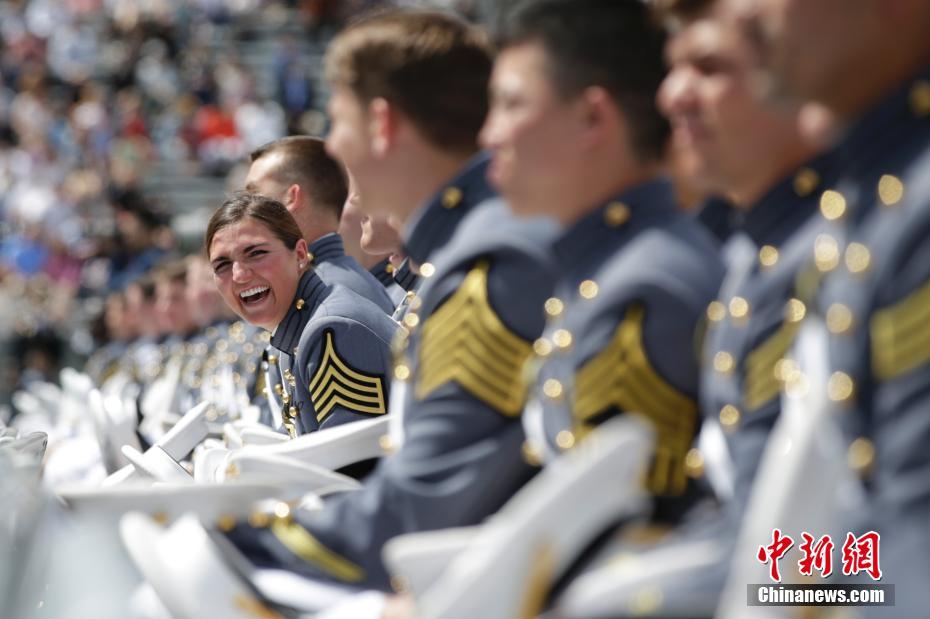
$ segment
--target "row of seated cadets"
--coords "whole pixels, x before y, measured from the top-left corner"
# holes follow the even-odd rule
[[[105,342],[86,363],[85,370],[99,388],[124,382],[134,389],[141,403],[154,381],[165,378],[170,367],[174,381],[172,402],[162,403],[167,411],[178,413],[191,407],[216,389],[221,375],[228,374],[238,395],[235,407],[238,411],[248,405],[250,389],[249,378],[255,374],[260,352],[266,345],[269,334],[237,320],[220,299],[209,267],[201,256],[191,255],[183,259],[171,260],[157,266],[152,272],[129,284],[126,291],[112,294],[106,299],[102,319]]]
[[[692,506],[684,515],[684,524],[657,544],[629,536],[597,550],[593,564],[621,554],[648,563],[652,552],[687,553],[688,544],[713,544],[713,554],[690,570],[676,569],[673,574],[657,569],[651,579],[637,579],[633,586],[618,577],[616,596],[617,616],[634,615],[638,599],[649,592],[658,592],[657,613],[712,613],[727,579],[738,530],[743,520],[764,447],[781,412],[782,381],[778,376],[789,369],[785,361],[806,311],[796,286],[809,277],[810,247],[821,228],[817,214],[818,190],[828,184],[833,167],[829,156],[814,157],[814,148],[803,140],[798,128],[798,113],[763,102],[749,87],[750,59],[741,52],[739,39],[724,36],[725,23],[720,16],[720,4],[710,0],[700,7],[695,3],[667,9],[663,16],[678,27],[667,44],[672,67],[660,86],[658,102],[674,128],[676,142],[689,145],[697,169],[693,173],[702,194],[731,196],[733,228],[722,235],[726,274],[719,290],[704,312],[698,421],[704,433],[722,436],[723,448],[712,452],[697,445],[687,450],[681,473],[713,487],[713,499]],[[727,136],[724,146],[715,147],[690,139],[691,126],[684,120],[693,116],[717,118],[714,130]],[[714,114],[714,105],[724,105],[705,93],[705,81],[726,79],[728,114]],[[727,75],[695,70],[709,51],[727,61]],[[721,202],[713,200],[709,208],[715,209]],[[741,122],[754,128],[748,133]]]
[[[328,497],[322,513],[295,512],[293,520],[265,528],[223,520],[224,551],[242,553],[256,565],[283,567],[308,576],[383,589],[390,587],[380,554],[385,541],[401,533],[476,524],[498,509],[534,472],[520,457],[523,432],[518,418],[524,404],[523,365],[544,325],[542,305],[551,292],[554,271],[545,248],[554,230],[548,222],[515,220],[495,197],[486,180],[488,157],[477,154],[477,135],[487,110],[487,83],[492,62],[486,42],[468,26],[448,16],[403,13],[356,25],[353,31],[384,27],[397,45],[409,46],[409,61],[425,73],[415,84],[422,96],[398,98],[394,92],[354,94],[348,81],[336,78],[330,108],[334,123],[327,145],[350,168],[368,215],[395,218],[403,229],[403,253],[417,266],[422,283],[403,322],[409,334],[392,376],[401,406],[390,414],[402,416],[403,440],[394,453],[383,459],[358,491]],[[367,105],[361,97],[387,97],[393,129],[377,139],[377,155],[369,157],[369,146],[353,151],[350,144],[363,128],[352,124],[353,113]],[[368,42],[358,37],[330,47],[330,69],[346,63],[348,73],[373,70],[363,59]],[[460,94],[438,106],[409,106],[447,89]],[[403,73],[401,54],[391,54],[398,62],[383,71]],[[456,72],[448,69],[458,59]]]
[[[366,211],[397,217],[404,225],[404,246],[408,258],[419,264],[423,283],[405,323],[410,333],[395,371],[395,390],[403,380],[403,442],[356,491],[328,498],[321,513],[293,510],[284,518],[221,523],[221,532],[232,544],[219,545],[226,552],[241,553],[259,567],[283,567],[308,577],[385,590],[390,586],[380,553],[385,541],[401,533],[475,524],[494,512],[535,473],[524,459],[522,414],[528,398],[523,370],[543,332],[546,306],[557,281],[573,287],[562,303],[571,308],[591,300],[578,298],[577,269],[605,281],[589,283],[603,287],[604,312],[615,318],[578,323],[574,347],[552,334],[563,346],[559,354],[581,366],[585,360],[575,355],[596,341],[605,346],[625,315],[616,305],[633,306],[634,297],[623,297],[623,280],[614,285],[613,257],[628,252],[636,261],[662,258],[649,241],[661,237],[675,250],[669,268],[686,264],[683,275],[659,272],[645,289],[675,306],[666,322],[657,309],[648,314],[658,329],[637,351],[665,363],[649,377],[665,371],[681,382],[679,400],[695,399],[697,387],[697,365],[691,338],[679,334],[694,327],[716,289],[722,269],[712,240],[690,219],[671,214],[665,223],[646,208],[639,218],[599,199],[623,192],[614,175],[619,162],[596,151],[571,167],[611,169],[610,183],[584,188],[600,195],[582,200],[597,228],[606,230],[602,243],[592,243],[593,253],[562,271],[550,259],[558,230],[551,220],[513,218],[504,202],[490,197],[486,178],[512,178],[501,162],[490,165],[486,154],[459,164],[460,172],[451,172],[450,125],[472,132],[462,136],[463,144],[473,144],[486,115],[478,104],[466,119],[444,116],[442,122],[386,93],[358,92],[338,72],[379,71],[357,63],[367,52],[367,30],[393,33],[396,44],[411,47],[406,62],[416,63],[415,54],[434,55],[417,68],[430,73],[427,83],[437,92],[453,73],[441,69],[448,60],[432,41],[426,50],[416,47],[426,22],[433,33],[444,31],[460,58],[472,48],[475,75],[454,74],[458,83],[475,85],[474,101],[482,101],[490,68],[489,54],[469,28],[440,15],[396,13],[359,22],[334,42],[328,60],[333,88],[331,149],[343,158],[361,188]],[[369,96],[388,102],[383,115],[399,118],[393,134],[397,141],[375,162],[352,146],[362,131],[355,118]],[[628,3],[600,23],[625,24],[631,18],[640,30],[609,32],[610,48],[621,39],[639,54],[644,40],[655,53],[655,67],[661,67],[660,47],[641,6]],[[668,465],[681,467],[696,426],[693,406],[679,411],[687,438],[676,435]],[[682,477],[665,468],[664,484],[656,484],[657,493],[680,494],[682,489],[671,484]],[[664,196],[661,183],[640,178],[651,201]],[[592,423],[612,412],[628,412],[603,399]],[[563,241],[583,224],[563,217]],[[433,196],[411,213],[411,193]],[[623,143],[629,162],[632,146],[610,131],[611,147]],[[598,66],[616,61],[609,53],[586,59]],[[639,249],[634,236],[640,230],[646,249]],[[430,139],[441,131],[443,148]],[[435,239],[452,236],[441,249]],[[563,385],[570,390],[574,367]],[[416,179],[400,172],[416,168]],[[553,382],[542,377],[541,391]],[[665,328],[676,335],[661,337]]]

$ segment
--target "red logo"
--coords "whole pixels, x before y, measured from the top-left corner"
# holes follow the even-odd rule
[[[843,563],[842,570],[844,575],[855,575],[862,571],[866,572],[873,580],[877,581],[881,579],[882,575],[879,563],[879,553],[880,535],[874,531],[870,531],[857,538],[852,533],[848,533],[842,549],[843,557]]]
[[[882,576],[879,559],[880,535],[874,531],[870,531],[858,537],[849,531],[842,547],[842,573],[846,576],[854,576],[864,572],[877,582]],[[815,570],[823,578],[829,577],[833,572],[833,553],[835,545],[829,534],[816,538],[808,532],[802,532],[802,541],[798,548],[802,556],[797,562],[800,575],[813,577]],[[791,536],[782,534],[781,530],[776,528],[772,533],[772,542],[768,545],[758,547],[757,560],[764,565],[769,565],[770,579],[776,583],[781,583],[781,575],[778,563],[795,544]]]
[[[778,562],[793,545],[795,541],[789,536],[782,536],[780,529],[773,529],[772,543],[767,546],[760,546],[757,555],[758,560],[763,564],[770,563],[770,578],[775,582],[781,582],[781,578],[778,565]]]
[[[822,536],[814,543],[814,537],[806,532],[802,532],[803,543],[798,547],[802,553],[802,559],[798,561],[800,575],[811,576],[815,568],[823,578],[829,577],[833,570],[832,563],[832,555],[834,544],[829,535]]]

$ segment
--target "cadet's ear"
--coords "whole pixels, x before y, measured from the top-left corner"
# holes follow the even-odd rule
[[[599,86],[590,86],[581,93],[578,103],[579,118],[587,143],[593,145],[603,140],[605,136],[617,130],[621,124],[625,124],[622,112],[606,89]]]
[[[298,184],[294,183],[287,188],[282,199],[283,204],[289,211],[293,212],[294,210],[300,203],[302,196],[301,188]]]
[[[304,239],[299,239],[295,247],[295,256],[297,260],[298,269],[301,271],[305,270],[309,263],[309,252],[307,244]]]
[[[396,130],[396,110],[387,100],[378,96],[369,103],[369,131],[371,152],[376,156],[382,156],[388,152],[393,144]]]

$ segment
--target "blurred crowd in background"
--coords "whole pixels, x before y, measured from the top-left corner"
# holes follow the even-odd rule
[[[172,255],[198,250],[204,221],[220,202],[222,193],[239,187],[247,154],[257,146],[287,134],[325,134],[325,99],[320,62],[328,40],[352,15],[384,2],[377,0],[11,0],[0,3],[0,420],[9,420],[16,412],[9,400],[12,392],[31,380],[53,380],[61,366],[81,366],[86,358],[106,343],[105,300]],[[488,19],[502,3],[459,0],[390,3],[395,4],[430,4],[458,10],[473,19]]]

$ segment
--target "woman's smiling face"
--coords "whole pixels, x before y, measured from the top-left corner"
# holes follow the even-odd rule
[[[250,217],[246,218],[217,230],[212,240],[208,251],[215,281],[222,297],[229,307],[246,322],[273,331],[284,318],[294,298],[303,269],[307,261],[307,247],[304,240],[299,240],[293,250],[288,249],[263,223]]]

